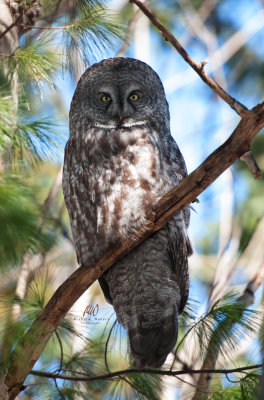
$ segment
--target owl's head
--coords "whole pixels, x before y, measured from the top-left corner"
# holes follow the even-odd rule
[[[77,117],[91,126],[98,126],[102,128],[129,128],[134,126],[143,125],[156,121],[166,121],[166,126],[169,120],[168,106],[162,84],[158,76],[150,66],[138,60],[130,58],[110,58],[95,64],[86,70],[79,81],[72,101],[70,113],[70,118],[73,122]]]

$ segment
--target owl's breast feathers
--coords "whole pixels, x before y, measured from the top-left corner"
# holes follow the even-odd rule
[[[97,127],[91,127],[70,138],[66,146],[63,184],[66,203],[74,203],[74,208],[70,206],[71,225],[79,262],[86,264],[89,260],[87,243],[93,248],[99,240],[101,246],[123,240],[137,231],[138,227],[147,222],[157,201],[183,177],[178,175],[179,167],[175,162],[173,170],[178,172],[173,175],[170,157],[164,157],[168,152],[165,147],[165,142],[161,140],[159,133],[148,126],[143,126],[130,129],[101,129]]]

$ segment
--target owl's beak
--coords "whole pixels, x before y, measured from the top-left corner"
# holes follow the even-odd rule
[[[119,119],[121,123],[122,122],[124,118],[123,115],[119,115]]]

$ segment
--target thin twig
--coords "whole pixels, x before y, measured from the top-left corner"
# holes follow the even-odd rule
[[[34,28],[34,26],[28,25],[19,24],[19,22],[23,17],[25,14],[25,13],[30,11],[31,7],[29,4],[22,12],[13,22],[13,23],[8,26],[0,35],[0,39],[6,35],[12,28],[16,26],[28,28]]]
[[[62,30],[74,27],[81,21],[78,21],[74,24],[65,25],[61,26],[53,27],[46,26],[42,26],[36,25],[38,26],[33,25],[21,24],[17,22],[21,19],[21,16],[20,16],[0,34],[0,39],[6,35],[13,27],[20,27],[28,29],[48,30]],[[88,19],[81,22],[90,23],[92,22],[92,19],[90,18]]]
[[[206,84],[228,104],[233,109],[241,116],[246,115],[248,110],[245,106],[232,97],[216,82],[204,71],[204,62],[196,63],[190,56],[187,52],[181,45],[178,41],[164,26],[153,13],[149,8],[144,5],[141,1],[137,0],[130,0],[130,2],[136,4],[158,29],[159,31],[166,41],[170,42],[172,45],[184,59],[197,73]]]
[[[117,321],[116,319],[110,330],[108,335],[105,347],[104,357],[106,370],[110,373],[110,370],[108,365],[107,356],[108,345],[111,337],[112,332],[117,322]]]
[[[195,384],[191,384],[193,383],[187,381],[183,379],[178,376],[175,376],[175,378],[176,378],[182,382],[183,383],[192,387],[192,388],[196,388],[194,389],[198,390],[203,393],[209,394],[210,393],[211,395],[212,391],[211,391],[198,388]]]
[[[91,23],[93,19],[91,18],[88,19],[83,21],[77,21],[76,23],[72,24],[65,25],[53,27],[47,26],[40,26],[38,25],[34,26],[23,24],[16,24],[16,26],[22,27],[28,29],[32,29],[49,30],[60,30],[67,29],[73,27],[74,27],[80,23],[80,22],[87,23]]]
[[[138,388],[131,382],[127,379],[128,378],[122,377],[120,375],[120,379],[121,379],[127,383],[129,385],[135,390],[140,393],[144,396],[145,394],[142,390]]]
[[[133,32],[135,26],[137,22],[138,18],[141,14],[140,10],[137,10],[134,14],[132,18],[130,20],[127,27],[127,31],[123,44],[119,50],[116,55],[116,57],[122,57],[125,53],[127,49],[129,46],[131,40],[131,36]]]
[[[262,174],[260,169],[257,164],[257,163],[252,154],[251,151],[248,151],[240,157],[240,161],[241,159],[244,163],[245,162],[249,169],[252,173],[255,179],[260,179],[262,178]]]
[[[247,371],[259,369],[263,367],[263,364],[257,364],[253,365],[236,368],[230,369],[208,369],[200,370],[195,369],[187,371],[183,370],[178,371],[162,370],[143,368],[145,369],[130,369],[122,370],[102,375],[96,376],[91,376],[87,375],[82,377],[73,376],[71,377],[67,375],[33,370],[30,373],[31,375],[45,377],[55,379],[53,378],[74,381],[89,381],[106,380],[111,379],[117,377],[121,375],[128,375],[138,373],[151,374],[160,375],[164,375],[177,377],[178,375],[193,374],[223,374],[242,373],[246,373]]]
[[[0,35],[0,39],[1,41],[2,37],[4,37],[13,27],[17,25],[17,23],[16,23],[20,18],[19,16],[15,21],[4,30]]]
[[[207,318],[207,314],[206,314],[200,318],[185,332],[183,336],[177,345],[173,353],[174,354],[174,358],[170,368],[170,371],[172,371],[174,367],[175,362],[177,358],[177,352],[178,352],[180,347],[186,339],[186,338],[197,326],[198,325]]]
[[[109,372],[107,373],[111,373],[108,365],[107,356],[108,345],[111,337],[112,332],[117,322],[117,320],[116,319],[110,330],[108,336],[105,347],[104,357],[106,370]],[[126,382],[128,384],[134,389],[138,392],[139,392],[144,395],[144,394],[142,391],[132,384],[132,382],[131,382],[124,377],[123,376],[119,376],[119,378]]]
[[[62,370],[63,364],[63,348],[61,340],[59,335],[57,331],[56,329],[55,334],[58,340],[60,348],[60,366],[58,371],[60,372]],[[65,396],[62,392],[58,386],[57,382],[57,378],[54,378],[54,383],[57,390],[62,400],[65,400]]]
[[[54,378],[54,382],[56,389],[58,392],[61,398],[61,400],[65,400],[65,396],[63,392],[62,394],[62,392],[58,386],[56,378]]]
[[[59,371],[61,371],[63,366],[63,348],[61,340],[59,335],[56,329],[55,334],[58,340],[60,348],[60,366]]]
[[[0,62],[4,61],[6,59],[10,58],[13,54],[8,55],[4,54],[0,54]],[[12,125],[16,126],[16,124],[12,123]],[[2,115],[1,118],[2,119],[4,119]]]

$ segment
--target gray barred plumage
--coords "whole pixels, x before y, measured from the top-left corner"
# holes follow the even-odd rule
[[[66,205],[69,212],[72,232],[79,264],[88,267],[128,237],[134,234],[143,223],[147,222],[158,200],[168,191],[182,180],[187,174],[184,160],[176,143],[170,134],[168,106],[162,84],[158,76],[147,64],[131,58],[114,58],[105,60],[88,68],[79,81],[72,101],[70,113],[70,136],[65,149],[63,188]],[[183,309],[188,297],[189,282],[187,257],[191,252],[191,246],[186,231],[189,224],[189,210],[188,207],[169,221],[162,229],[155,233],[104,273],[99,280],[106,299],[113,305],[119,322],[128,330],[132,360],[135,366],[141,368],[145,366],[160,367],[176,343],[178,326],[178,316]]]

